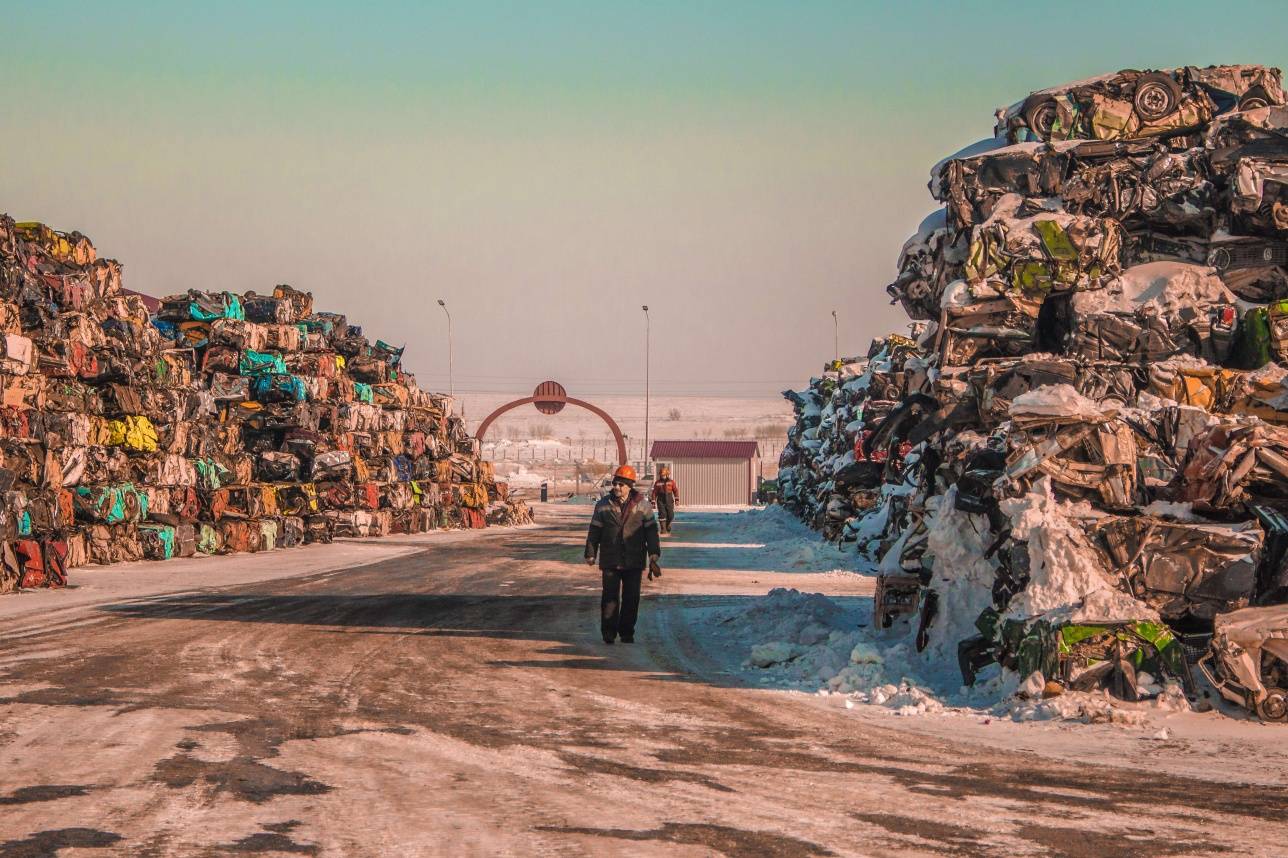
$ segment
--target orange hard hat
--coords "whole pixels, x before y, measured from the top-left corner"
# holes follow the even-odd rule
[[[622,465],[613,473],[614,479],[618,478],[628,480],[633,484],[637,479],[637,473],[633,467],[629,465]]]

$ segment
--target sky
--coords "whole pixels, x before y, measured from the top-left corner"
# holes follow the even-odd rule
[[[405,362],[424,387],[447,390],[449,350],[441,297],[452,312],[455,390],[525,395],[543,378],[560,379],[574,396],[642,391],[646,367],[644,303],[650,306],[647,366],[652,390],[667,394],[768,396],[803,383],[833,356],[833,310],[837,311],[841,353],[864,354],[872,337],[906,330],[907,321],[885,294],[902,243],[934,205],[925,187],[931,164],[992,131],[992,111],[1040,88],[1117,69],[1243,62],[1283,64],[1280,3],[1152,3],[686,2],[396,3],[392,2],[28,3],[0,0],[3,23],[0,212],[88,234],[102,253],[124,262],[126,286],[158,297],[192,288],[268,292],[278,282],[314,292],[317,307],[343,313],[373,338],[408,344]]]

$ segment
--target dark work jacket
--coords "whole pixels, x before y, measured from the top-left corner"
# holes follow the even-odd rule
[[[596,504],[590,525],[585,548],[585,557],[589,559],[598,556],[600,569],[606,571],[641,571],[646,568],[649,555],[660,555],[659,531],[655,513],[649,502],[637,490],[632,490],[625,504],[620,508],[610,494]],[[628,506],[633,507],[623,521],[622,510]]]

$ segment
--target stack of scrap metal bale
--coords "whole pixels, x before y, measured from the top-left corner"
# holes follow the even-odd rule
[[[1271,719],[1284,719],[1288,669],[1288,354],[1288,109],[1277,68],[1230,66],[1116,74],[1040,92],[997,114],[995,137],[942,162],[933,169],[930,192],[942,205],[904,246],[890,292],[914,321],[911,335],[878,339],[864,357],[831,365],[803,391],[787,393],[798,413],[779,471],[781,501],[832,539],[854,544],[881,572],[876,609],[879,625],[905,629],[925,658],[956,662],[967,685],[994,663],[1024,679],[1034,695],[1101,688],[1129,701],[1156,694],[1173,681],[1194,693],[1194,662],[1216,630],[1216,644],[1199,664],[1222,693]],[[1235,638],[1253,627],[1267,640],[1255,666],[1238,669]]]
[[[525,521],[526,507],[509,499],[446,397],[423,391],[400,366],[402,349],[368,339],[341,315],[313,311],[312,295],[279,285],[271,295],[190,292],[165,298],[153,315],[143,297],[122,288],[121,265],[99,257],[87,237],[0,216],[0,391],[0,592],[66,583],[66,569],[86,564],[271,549],[355,537]]]

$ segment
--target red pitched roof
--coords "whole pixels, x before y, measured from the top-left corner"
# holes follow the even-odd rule
[[[122,287],[122,293],[126,295],[134,295],[141,298],[149,313],[158,313],[162,301],[152,296],[127,288]]]
[[[670,440],[659,440],[652,443],[651,459],[682,458],[712,458],[749,459],[760,455],[757,441]]]

